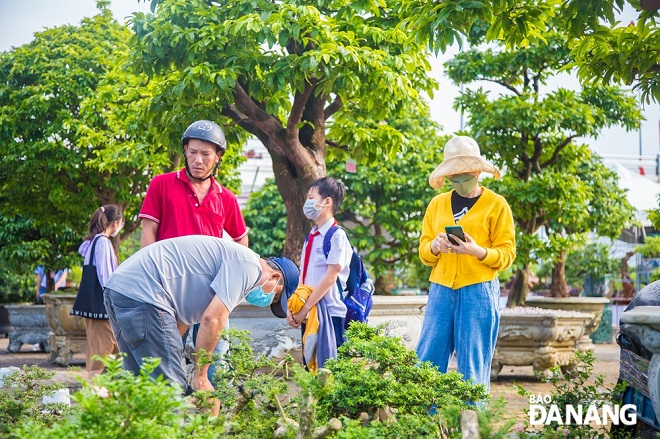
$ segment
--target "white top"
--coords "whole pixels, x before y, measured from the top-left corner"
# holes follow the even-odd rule
[[[316,287],[325,275],[327,270],[327,266],[331,264],[338,264],[342,267],[338,277],[345,288],[349,273],[349,267],[352,255],[352,250],[347,236],[344,230],[340,228],[335,232],[331,239],[330,251],[327,260],[323,251],[323,242],[326,234],[334,223],[334,218],[331,218],[318,229],[320,234],[314,237],[310,253],[310,261],[307,267],[306,279],[301,279],[301,283]],[[338,317],[345,318],[347,309],[341,299],[340,293],[335,282],[322,299],[328,307],[329,312],[332,317]],[[301,277],[305,262],[304,258],[308,242],[305,242],[302,249],[301,264]],[[309,233],[313,233],[317,231],[316,224]]]

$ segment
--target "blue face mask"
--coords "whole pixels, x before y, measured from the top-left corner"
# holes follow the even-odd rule
[[[265,307],[269,306],[272,302],[274,298],[274,292],[277,287],[277,281],[275,286],[271,292],[267,293],[263,291],[263,285],[271,279],[269,277],[263,284],[258,286],[254,288],[249,292],[245,298],[247,302],[255,306],[261,307]]]

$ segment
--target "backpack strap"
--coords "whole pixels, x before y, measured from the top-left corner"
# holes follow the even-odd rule
[[[324,237],[323,244],[323,251],[327,261],[331,247],[331,240],[333,236],[340,228],[345,231],[343,228],[342,228],[336,223],[332,226],[330,228]],[[341,295],[343,296],[344,287],[343,287],[339,278],[337,276],[336,284]],[[346,234],[348,238],[348,234],[346,233]],[[350,240],[349,243],[350,246]]]
[[[323,242],[323,251],[326,259],[328,258],[331,247],[331,240],[333,236],[340,227],[336,223],[332,226],[331,226],[327,233],[325,234]]]

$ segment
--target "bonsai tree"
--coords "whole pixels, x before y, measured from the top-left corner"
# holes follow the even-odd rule
[[[581,247],[568,252],[566,259],[566,281],[571,285],[576,286],[584,284],[586,290],[588,285],[592,286],[590,291],[586,291],[587,295],[595,295],[599,285],[602,285],[604,279],[617,273],[620,265],[620,261],[610,256],[610,246],[602,243],[592,242]]]
[[[150,177],[165,156],[145,138],[149,128],[138,119],[141,95],[137,90],[145,78],[126,71],[122,65],[127,54],[130,31],[113,20],[108,1],[98,1],[99,15],[83,19],[79,26],[66,25],[36,33],[32,42],[0,54],[0,120],[0,215],[5,223],[1,226],[13,239],[0,241],[0,250],[5,260],[31,266],[42,265],[49,271],[70,267],[77,256],[77,249],[86,230],[91,213],[101,204],[116,203],[125,211],[126,223],[123,234],[115,240],[115,246],[138,226],[136,214]]]
[[[120,205],[124,212],[125,224],[122,234],[113,239],[115,247],[139,226],[137,214],[152,175],[179,167],[181,151],[180,137],[183,129],[178,130],[174,139],[165,136],[142,112],[145,102],[162,84],[125,69],[132,33],[113,19],[107,0],[98,0],[98,15],[83,19],[79,26],[62,26],[36,33],[32,42],[0,54],[0,120],[0,217],[5,219],[12,239],[0,241],[0,253],[5,255],[4,260],[31,266],[42,265],[50,272],[80,263],[77,249],[86,231],[91,213],[100,205],[111,203]],[[231,142],[220,173],[224,184],[235,189],[240,183],[235,170],[242,159],[237,152],[242,146],[237,142]],[[190,111],[181,115],[188,118],[184,123],[194,120]],[[22,228],[11,228],[14,223]]]
[[[132,40],[133,67],[160,83],[148,107],[153,127],[165,134],[178,124],[178,114],[189,114],[191,110],[210,114],[223,125],[236,127],[258,138],[267,149],[273,161],[275,180],[286,210],[287,224],[284,255],[297,261],[309,223],[302,211],[306,188],[316,179],[326,174],[326,155],[369,162],[391,159],[404,142],[404,135],[392,126],[380,122],[400,116],[402,111],[425,115],[427,111],[419,93],[433,91],[437,83],[428,76],[429,66],[425,46],[412,41],[398,25],[400,21],[394,10],[400,2],[391,0],[372,2],[302,1],[275,2],[264,0],[249,2],[227,2],[152,0],[153,14],[134,14],[131,24],[136,36]]]

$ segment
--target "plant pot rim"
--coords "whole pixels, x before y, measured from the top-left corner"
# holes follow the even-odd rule
[[[610,303],[610,299],[603,297],[574,297],[560,298],[554,297],[532,296],[528,296],[525,301],[527,302],[546,303],[578,303],[601,304],[605,304]]]
[[[34,307],[37,308],[43,308],[45,309],[46,304],[25,303],[13,303],[11,304],[4,304],[5,308],[9,309],[22,308]]]
[[[70,297],[74,297],[74,299],[77,295],[77,293],[69,292],[53,292],[49,293],[46,293],[42,295],[42,297],[55,298],[60,298],[64,297],[65,298]]]

